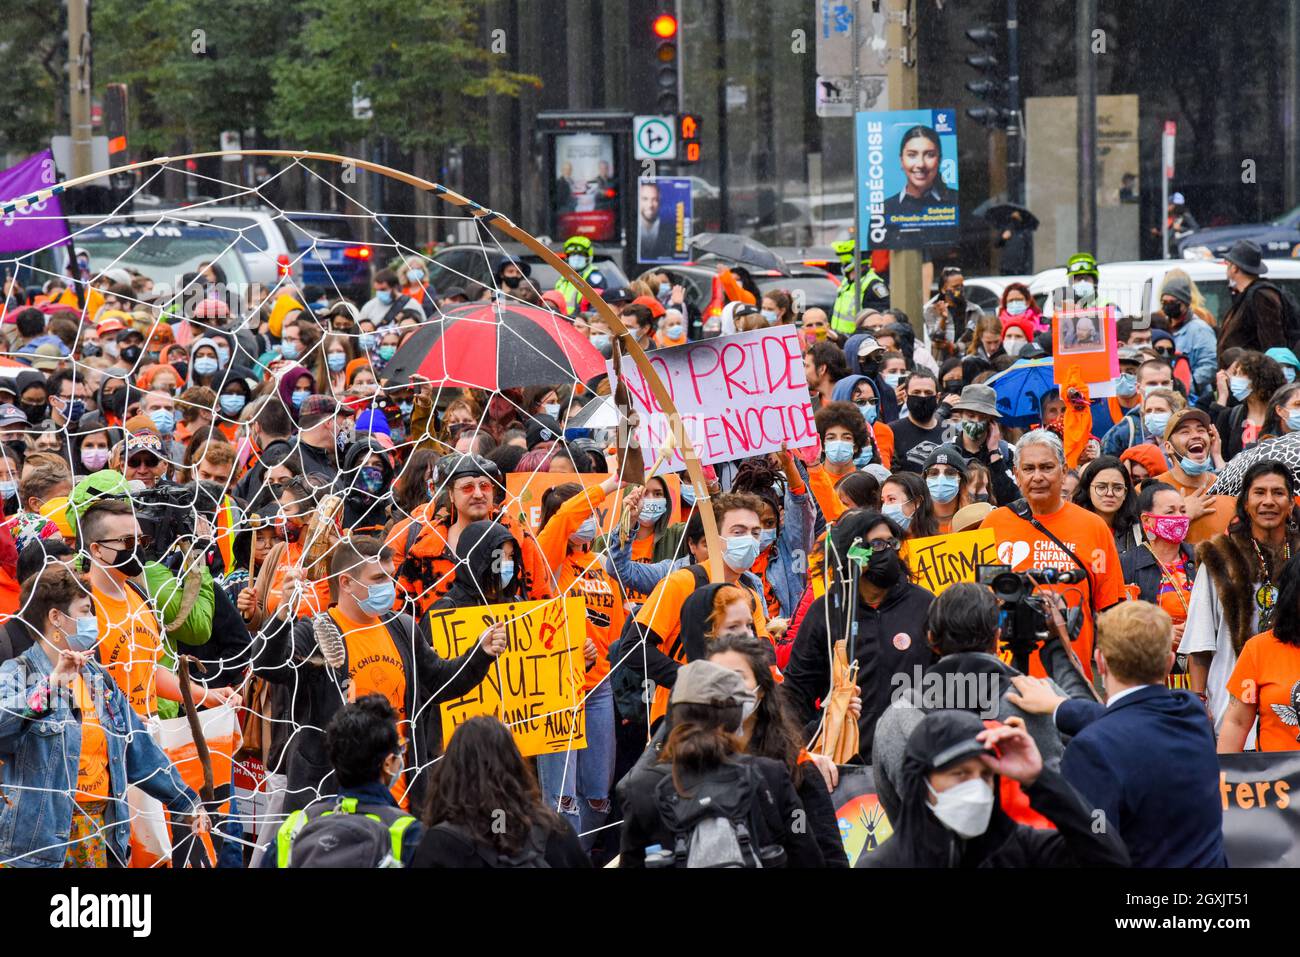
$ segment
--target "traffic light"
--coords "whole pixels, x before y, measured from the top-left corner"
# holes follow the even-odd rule
[[[979,98],[996,104],[1007,96],[1007,83],[1001,78],[1002,62],[997,53],[1002,44],[1002,36],[996,28],[990,25],[982,25],[965,30],[966,37],[980,47],[983,52],[966,57],[966,63],[980,74],[980,79],[965,82],[965,88]],[[989,127],[1005,125],[1009,118],[1009,111],[996,105],[965,109],[966,115],[977,122]]]
[[[654,41],[654,57],[657,63],[654,73],[656,79],[657,97],[656,101],[657,111],[662,114],[675,114],[678,110],[679,69],[678,42],[678,22],[675,16],[669,13],[662,13],[655,16],[651,24],[651,31]]]
[[[690,164],[699,163],[701,156],[700,130],[701,118],[696,114],[681,114],[678,118],[678,149],[679,162]]]

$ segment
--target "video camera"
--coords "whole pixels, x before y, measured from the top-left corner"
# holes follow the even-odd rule
[[[221,501],[222,489],[217,483],[199,482],[181,485],[161,482],[155,486],[131,494],[136,517],[142,532],[150,541],[142,557],[146,560],[179,565],[181,554],[176,548],[182,539],[194,539],[196,534],[196,515],[203,514],[212,519]]]
[[[1074,584],[1085,581],[1085,573],[1080,569],[1061,570],[1053,568],[1031,569],[1021,572],[1013,572],[1010,565],[982,564],[976,566],[976,581],[990,589],[999,603],[999,626],[1002,632],[1002,644],[1012,652],[1012,666],[1027,674],[1030,656],[1050,637],[1049,616],[1045,598],[1035,592],[1041,585]],[[1065,615],[1067,631],[1071,640],[1077,637],[1082,618],[1079,609],[1069,609]]]

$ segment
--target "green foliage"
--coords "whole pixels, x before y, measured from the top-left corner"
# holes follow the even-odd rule
[[[6,81],[10,93],[0,114],[0,147],[8,147],[17,152],[33,152],[46,148],[53,133],[68,131],[56,129],[61,102],[66,98],[66,80],[63,71],[66,55],[66,46],[61,37],[63,26],[60,6],[45,0],[12,0],[5,4],[0,42],[0,59],[5,65]]]

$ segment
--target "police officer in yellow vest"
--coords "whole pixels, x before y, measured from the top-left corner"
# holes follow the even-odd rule
[[[605,279],[594,265],[594,252],[592,242],[586,236],[574,235],[564,241],[563,251],[569,266],[575,270],[583,280],[595,288],[600,289],[605,286]],[[578,287],[562,276],[553,288],[564,296],[567,314],[571,316],[577,312],[582,297]]]
[[[832,330],[842,336],[852,335],[856,330],[855,319],[864,306],[870,306],[883,310],[889,307],[889,290],[882,277],[867,263],[867,270],[860,285],[853,280],[854,264],[854,240],[843,240],[833,244],[832,249],[839,256],[845,278],[839,289],[834,303],[830,325]],[[864,253],[863,260],[868,258]]]

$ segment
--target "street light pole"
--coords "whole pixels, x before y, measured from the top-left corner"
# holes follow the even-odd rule
[[[1020,89],[1018,35],[1018,0],[1007,0],[1008,107],[1009,111],[1006,135],[1008,178],[1008,197],[1011,202],[1023,205],[1023,133],[1020,100]]]
[[[1096,60],[1091,51],[1091,33],[1097,18],[1097,0],[1077,0],[1076,11],[1077,159],[1078,166],[1077,189],[1077,244],[1079,250],[1097,255],[1096,192],[1096,103],[1097,87]]]

